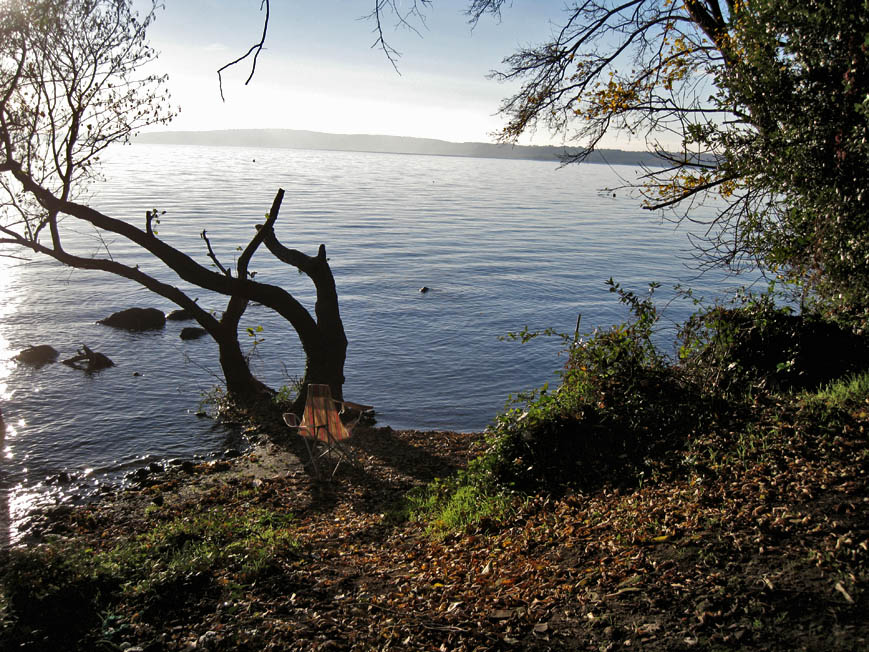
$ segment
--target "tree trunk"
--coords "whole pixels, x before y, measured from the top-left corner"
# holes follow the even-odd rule
[[[273,391],[251,373],[247,360],[242,351],[236,334],[221,334],[215,337],[219,348],[219,358],[225,381],[228,395],[233,399],[244,405],[252,405],[264,399],[273,396]]]
[[[296,328],[306,355],[306,367],[299,394],[294,402],[292,410],[300,416],[303,412],[306,399],[306,389],[309,384],[328,384],[333,398],[343,401],[344,366],[348,344],[340,313],[335,280],[328,262],[325,246],[321,244],[316,256],[309,256],[299,251],[285,247],[276,238],[270,222],[262,230],[264,236],[263,241],[271,253],[280,260],[299,269],[309,277],[315,285],[316,293],[315,313],[317,322],[314,328]]]
[[[300,415],[304,410],[307,394],[307,388],[309,384],[325,384],[329,385],[332,397],[338,400],[343,400],[343,384],[345,379],[343,371],[346,354],[346,342],[344,347],[319,346],[312,348],[311,352],[307,355],[305,371],[301,384],[300,391],[293,404],[292,411]]]

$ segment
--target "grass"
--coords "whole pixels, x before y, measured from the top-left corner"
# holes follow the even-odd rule
[[[292,533],[292,516],[256,509],[239,514],[226,513],[223,509],[217,508],[205,513],[171,519],[165,523],[159,523],[131,543],[118,546],[96,557],[103,563],[118,569],[120,575],[132,580],[130,587],[133,592],[145,593],[155,584],[198,573],[224,574],[228,572],[238,581],[251,581],[271,565],[277,557],[292,553],[295,543]],[[149,570],[139,580],[135,580],[143,568]]]
[[[816,392],[805,392],[803,396],[806,401],[820,401],[832,406],[842,408],[859,403],[865,403],[869,398],[869,370],[864,372],[850,375],[842,379],[835,380]]]
[[[477,469],[470,472],[461,472],[450,478],[437,480],[425,486],[411,491],[404,498],[399,509],[401,515],[414,521],[427,522],[427,532],[436,538],[441,538],[449,533],[467,531],[489,521],[504,521],[510,517],[517,497],[501,490],[482,480],[481,474]]]
[[[284,559],[293,558],[298,545],[293,530],[293,516],[256,507],[231,513],[219,507],[200,513],[169,517],[162,521],[158,510],[148,509],[149,517],[156,520],[150,528],[129,541],[111,538],[103,549],[86,547],[76,540],[54,540],[34,549],[8,550],[0,600],[0,625],[11,629],[10,642],[18,638],[25,647],[41,638],[47,649],[63,649],[62,636],[101,632],[101,638],[92,644],[111,647],[111,634],[122,635],[124,627],[106,606],[121,600],[137,604],[146,614],[167,613],[202,602],[213,605],[233,597],[242,585],[249,585],[266,576]],[[48,623],[44,617],[47,612],[53,615]]]

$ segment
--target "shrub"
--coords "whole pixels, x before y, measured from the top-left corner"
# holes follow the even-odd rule
[[[863,369],[869,364],[869,341],[843,325],[824,319],[816,313],[795,314],[789,306],[777,307],[773,293],[741,297],[741,305],[727,307],[718,305],[696,313],[682,326],[680,354],[684,368],[705,390],[732,396],[746,395],[754,390],[784,391],[814,389],[844,375]]]
[[[656,284],[651,284],[649,295],[642,299],[610,280],[610,288],[632,312],[633,320],[608,329],[593,332],[587,340],[575,339],[570,348],[561,386],[553,392],[541,390],[521,408],[514,408],[499,416],[490,431],[489,468],[497,483],[523,491],[559,491],[567,487],[588,487],[604,484],[632,484],[648,467],[648,460],[669,449],[690,430],[699,413],[700,399],[684,381],[680,371],[652,342],[660,316],[651,300]]]

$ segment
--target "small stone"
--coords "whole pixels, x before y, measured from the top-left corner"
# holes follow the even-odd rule
[[[196,643],[196,649],[211,650],[215,650],[220,641],[220,638],[216,631],[208,631],[200,636]]]
[[[190,320],[194,317],[185,309],[177,309],[170,312],[166,317],[167,320],[172,321],[179,321]]]

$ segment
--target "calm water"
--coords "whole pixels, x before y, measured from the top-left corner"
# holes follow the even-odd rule
[[[527,345],[498,341],[506,331],[552,327],[571,333],[580,312],[585,330],[622,319],[625,313],[603,283],[609,276],[640,292],[651,279],[662,283],[689,282],[709,294],[732,286],[735,280],[706,276],[696,281],[684,265],[690,251],[686,233],[639,209],[635,199],[598,191],[636,176],[635,169],[590,165],[564,168],[541,162],[328,152],[135,145],[109,153],[104,170],[107,181],[92,188],[91,204],[109,214],[143,226],[146,209],[165,209],[158,234],[205,264],[209,263],[200,233],[205,227],[220,258],[229,265],[262,220],[279,186],[287,191],[276,229],[284,244],[312,254],[324,242],[335,274],[349,343],[345,395],[351,400],[375,404],[380,424],[400,428],[482,430],[512,394],[553,379],[559,364],[557,341],[541,338]],[[237,436],[195,415],[203,393],[220,382],[215,347],[208,339],[185,343],[177,336],[183,324],[169,322],[165,331],[134,335],[97,325],[95,321],[129,306],[154,306],[169,312],[175,306],[127,281],[102,274],[65,269],[47,262],[0,259],[0,400],[7,424],[0,465],[0,510],[17,518],[47,489],[43,479],[65,470],[76,478],[72,491],[82,493],[96,482],[152,460],[220,452]],[[292,328],[261,307],[253,306],[241,326],[264,326],[253,359],[257,373],[275,388],[301,373],[303,359]],[[112,358],[118,366],[90,376],[58,363],[31,370],[8,360],[30,344],[51,344],[68,358],[82,342]],[[109,249],[115,259],[133,263],[185,288],[183,283],[119,241],[104,242],[82,227],[68,223],[67,245],[86,255]],[[281,284],[312,309],[313,292],[307,278],[270,257],[263,247],[251,265],[258,279]],[[198,291],[201,305],[221,311],[226,299]],[[689,307],[672,305],[667,315],[675,320],[686,316]]]

